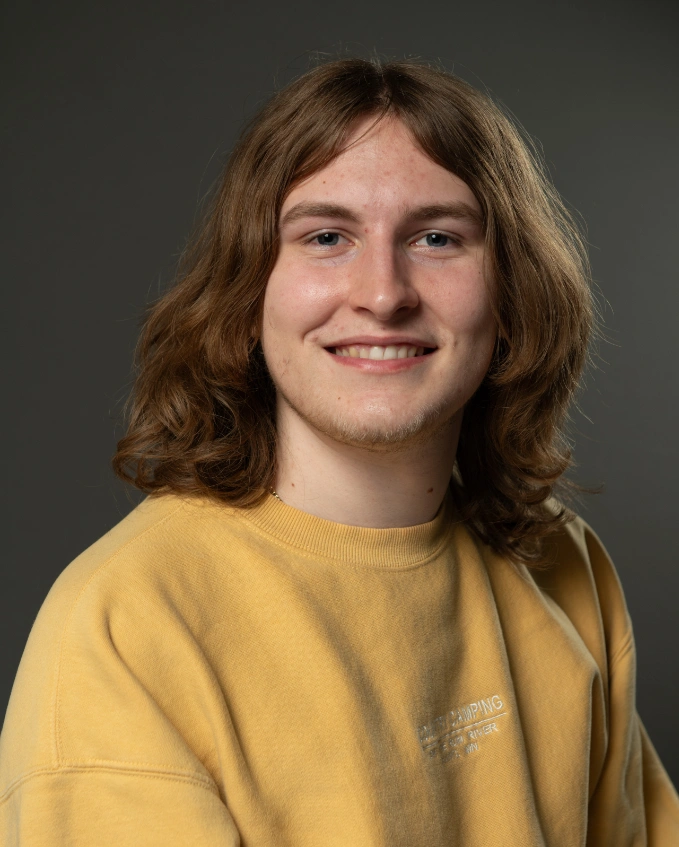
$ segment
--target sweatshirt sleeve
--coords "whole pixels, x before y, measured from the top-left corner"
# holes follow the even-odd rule
[[[87,767],[68,767],[31,774],[5,796],[0,807],[0,838],[6,847],[115,847],[131,845],[138,847],[238,847],[240,839],[227,809],[216,793],[186,778],[169,774],[91,765]]]
[[[675,847],[679,847],[679,798],[644,728],[635,708],[634,644],[632,639],[612,664],[610,679],[610,704],[608,745],[603,767],[589,805],[588,847]]]
[[[648,843],[649,847],[672,847],[679,844],[679,797],[664,768],[641,721],[639,721],[642,754],[643,788]]]
[[[589,536],[589,547],[601,602],[604,624],[611,653],[608,663],[608,715],[604,743],[606,752],[589,804],[587,846],[593,847],[679,847],[679,798],[648,736],[636,710],[636,653],[633,634],[621,586],[606,552],[595,537]]]
[[[228,805],[215,754],[214,725],[226,726],[227,716],[208,666],[182,616],[169,603],[161,604],[137,570],[122,571],[85,560],[66,569],[44,603],[29,638],[14,685],[0,741],[0,845],[12,847],[239,847],[240,837]]]

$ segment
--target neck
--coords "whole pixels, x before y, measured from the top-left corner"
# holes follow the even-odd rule
[[[347,525],[379,528],[412,526],[430,521],[436,515],[449,485],[453,469],[461,421],[461,412],[444,428],[422,443],[416,443],[411,446],[400,445],[397,450],[374,450],[343,444],[323,434],[293,414],[278,414],[278,436],[276,493],[284,503],[318,517]]]

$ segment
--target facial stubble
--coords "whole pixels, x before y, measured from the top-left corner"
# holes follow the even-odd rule
[[[423,446],[449,429],[453,438],[454,424],[457,411],[451,412],[444,403],[431,404],[419,410],[408,420],[396,426],[391,425],[386,419],[377,423],[362,423],[349,420],[340,413],[326,414],[319,412],[315,414],[301,408],[299,404],[291,399],[274,380],[277,396],[277,404],[285,403],[295,414],[316,431],[338,443],[343,445],[381,454],[398,453]]]

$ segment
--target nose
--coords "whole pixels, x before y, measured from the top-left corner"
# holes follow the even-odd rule
[[[410,270],[407,265],[407,260],[396,245],[374,245],[365,250],[360,262],[352,269],[349,303],[352,308],[359,311],[366,310],[372,313],[380,322],[387,322],[396,317],[404,316],[419,305],[419,297],[410,277]]]

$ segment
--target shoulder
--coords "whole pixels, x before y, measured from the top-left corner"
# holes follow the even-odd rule
[[[107,570],[123,572],[131,568],[140,568],[144,562],[154,559],[159,559],[170,554],[177,537],[181,537],[191,522],[191,516],[195,508],[190,499],[172,495],[148,496],[126,516],[72,561],[59,576],[51,590],[48,599],[57,599],[81,590],[91,581],[102,577]]]
[[[532,571],[531,576],[542,592],[562,608],[586,641],[603,640],[608,661],[632,645],[633,636],[632,627],[622,586],[614,565],[602,541],[590,525],[581,516],[577,516],[547,540],[544,549],[543,567]]]
[[[165,494],[147,497],[124,518],[85,550],[64,569],[51,588],[39,612],[30,635],[27,650],[37,641],[41,646],[38,652],[44,657],[51,653],[45,645],[73,637],[89,638],[91,628],[128,625],[138,633],[153,616],[178,615],[197,616],[201,614],[198,607],[214,596],[216,583],[235,581],[236,575],[229,579],[229,572],[239,566],[250,543],[246,523],[240,516],[241,510],[211,499]]]
[[[148,497],[118,523],[85,550],[64,569],[52,587],[41,609],[40,618],[73,614],[74,607],[125,595],[131,597],[144,588],[145,600],[149,602],[154,586],[162,591],[162,584],[173,580],[179,571],[185,571],[189,567],[209,563],[214,547],[225,547],[232,529],[240,523],[234,517],[237,510],[207,499],[166,494]],[[218,544],[211,544],[214,534],[205,529],[210,525],[218,525],[221,536]]]
[[[22,774],[57,765],[90,729],[93,736],[99,731],[102,709],[110,709],[125,691],[119,714],[124,715],[137,698],[136,714],[142,713],[144,698],[182,652],[190,653],[198,629],[209,625],[208,616],[215,613],[215,589],[220,563],[216,551],[225,549],[227,561],[238,542],[230,538],[240,525],[231,508],[201,499],[164,495],[149,497],[67,566],[50,590],[33,625],[14,684],[0,741],[0,790]],[[68,731],[74,732],[70,745]]]

